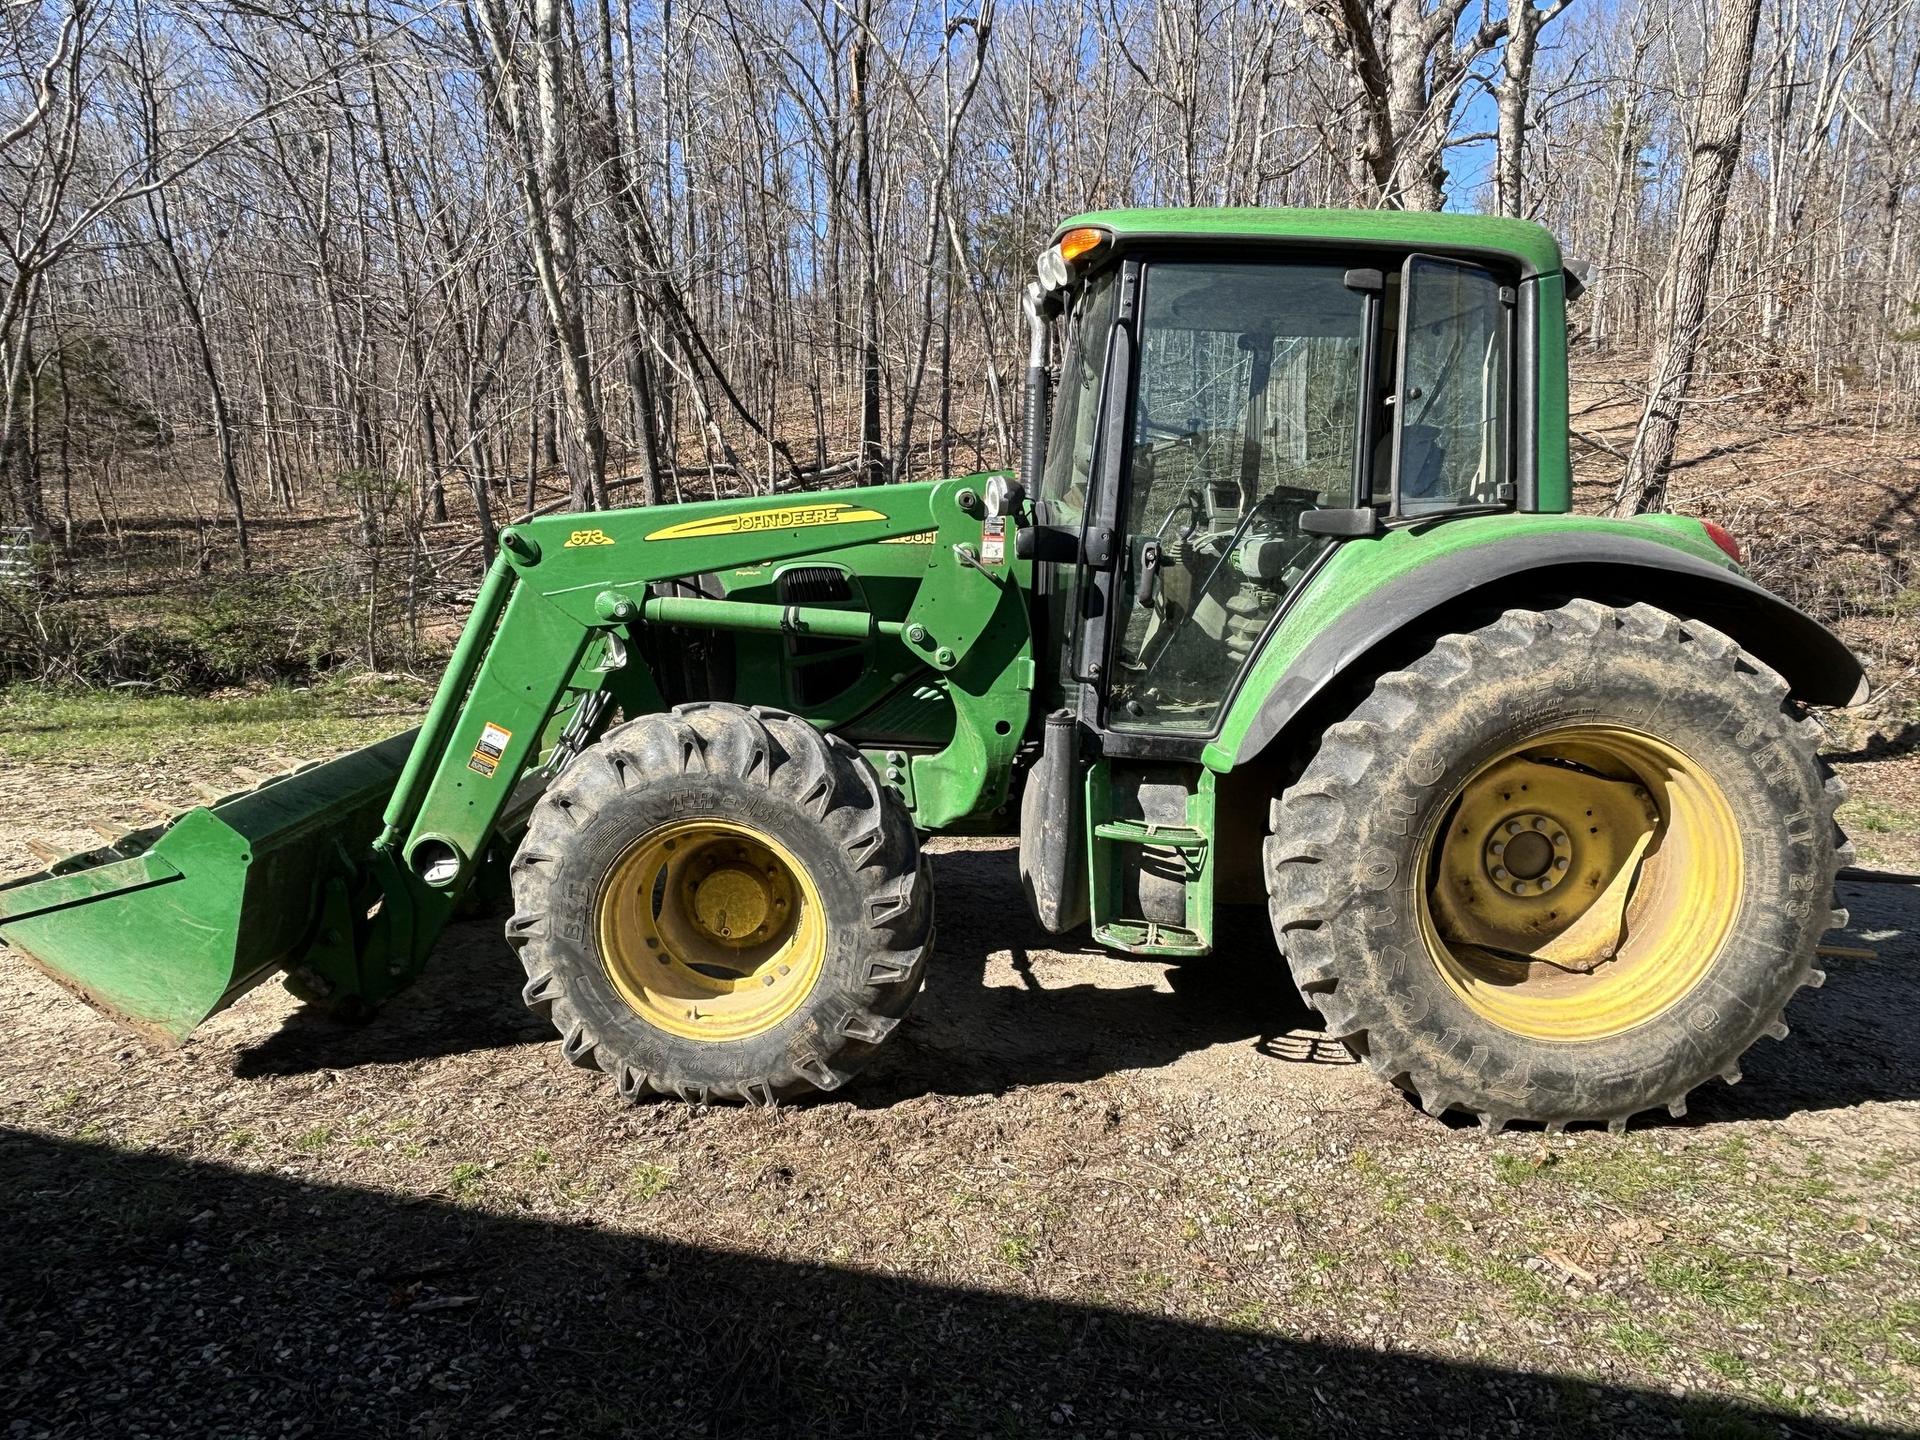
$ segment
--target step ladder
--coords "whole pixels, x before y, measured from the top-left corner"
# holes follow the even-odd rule
[[[1183,824],[1113,816],[1112,774],[1107,760],[1089,767],[1087,805],[1092,935],[1100,944],[1129,953],[1187,957],[1209,954],[1212,948],[1214,775],[1202,769],[1197,787],[1187,795]],[[1184,925],[1121,913],[1127,875],[1146,860],[1147,851],[1160,851],[1161,860],[1179,865],[1185,888]]]

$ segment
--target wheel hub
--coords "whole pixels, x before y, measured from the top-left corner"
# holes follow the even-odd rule
[[[810,876],[786,847],[738,822],[714,818],[677,821],[642,836],[613,864],[599,893],[596,930],[603,967],[615,989],[635,1013],[661,1029],[696,1040],[725,1041],[763,1033],[799,1009],[820,975],[826,952],[825,916]]]
[[[711,936],[726,941],[752,939],[764,934],[773,910],[772,897],[763,875],[736,866],[712,870],[694,885],[692,910],[697,923]]]
[[[1730,807],[1712,780],[1685,755],[1651,736],[1619,727],[1587,726],[1555,731],[1488,763],[1470,777],[1426,842],[1423,924],[1433,962],[1470,1007],[1506,1029],[1544,1039],[1581,1040],[1617,1033],[1659,1015],[1693,988],[1731,930],[1741,883],[1740,841]]]
[[[1523,813],[1496,825],[1483,843],[1484,869],[1493,883],[1508,894],[1516,896],[1545,893],[1560,884],[1572,865],[1573,847],[1566,825],[1545,815],[1531,812]]]

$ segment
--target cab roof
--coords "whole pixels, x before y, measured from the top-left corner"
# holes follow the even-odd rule
[[[1525,276],[1559,273],[1564,267],[1558,243],[1546,227],[1527,221],[1463,214],[1385,210],[1244,207],[1238,208],[1143,208],[1094,211],[1073,216],[1057,226],[1054,239],[1075,227],[1098,226],[1113,232],[1117,249],[1157,240],[1216,243],[1290,241],[1406,250],[1427,249],[1500,258],[1519,263]]]

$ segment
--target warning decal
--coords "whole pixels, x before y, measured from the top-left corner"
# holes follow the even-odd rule
[[[492,722],[486,722],[466,767],[490,779],[496,772],[512,732]]]
[[[980,552],[981,561],[988,565],[1003,565],[1006,559],[1006,518],[994,516],[983,519]]]

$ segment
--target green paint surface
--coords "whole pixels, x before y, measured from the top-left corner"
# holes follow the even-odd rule
[[[1541,275],[1533,284],[1537,287],[1536,312],[1538,325],[1535,388],[1537,407],[1535,436],[1537,488],[1536,510],[1548,513],[1561,513],[1572,509],[1572,474],[1569,447],[1570,404],[1568,392],[1565,281],[1558,269]],[[1527,437],[1520,436],[1517,443],[1527,444]]]
[[[1645,517],[1623,520],[1588,516],[1503,514],[1454,519],[1433,525],[1394,530],[1378,538],[1345,542],[1309,581],[1264,644],[1227,713],[1219,737],[1205,749],[1204,761],[1211,769],[1228,770],[1263,701],[1313,639],[1383,587],[1447,554],[1531,536],[1552,535],[1566,538],[1568,563],[1578,563],[1582,536],[1616,535],[1659,544],[1733,570],[1729,560],[1705,535],[1697,521],[1675,516]]]
[[[1526,275],[1558,275],[1562,267],[1561,249],[1550,231],[1532,222],[1472,215],[1400,211],[1277,208],[1143,209],[1090,211],[1063,221],[1054,238],[1071,228],[1094,225],[1111,230],[1120,245],[1156,240],[1270,241],[1283,240],[1419,249],[1427,247],[1508,257],[1518,262]]]

